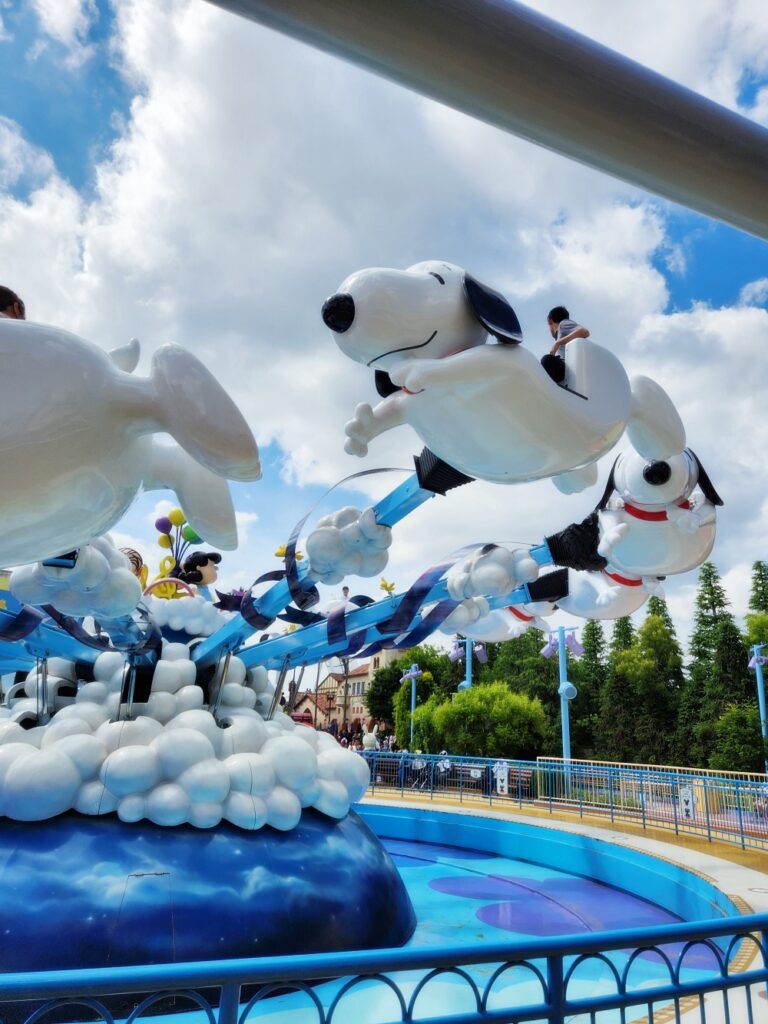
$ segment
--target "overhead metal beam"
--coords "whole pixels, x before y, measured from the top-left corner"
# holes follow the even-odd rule
[[[217,5],[348,60],[468,114],[649,191],[764,238],[768,238],[768,130],[512,0],[210,0]]]

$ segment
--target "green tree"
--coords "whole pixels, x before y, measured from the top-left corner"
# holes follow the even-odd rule
[[[694,628],[690,640],[690,651],[693,662],[710,661],[713,657],[715,645],[715,629],[722,620],[733,622],[732,616],[728,609],[729,603],[716,568],[712,562],[704,562],[700,568],[695,604]]]
[[[611,656],[619,652],[627,650],[631,647],[634,640],[634,628],[629,617],[622,617],[615,620],[613,626],[609,650]]]
[[[678,707],[684,683],[682,653],[674,633],[663,617],[649,613],[638,630],[636,638],[636,650],[645,665],[642,675],[638,677],[638,706],[635,732],[636,760],[648,763],[669,763],[673,758]]]
[[[667,629],[672,636],[676,637],[675,629],[665,600],[657,595],[651,595],[646,605],[646,616],[653,615],[661,619]]]
[[[444,748],[451,753],[475,756],[533,759],[540,753],[547,726],[545,715],[540,703],[521,694],[512,693],[504,683],[499,681],[476,686],[456,694],[452,700],[436,704],[431,701],[416,710],[414,724],[421,742],[429,746],[432,753]]]
[[[760,645],[768,642],[768,612],[751,612],[745,616],[746,630],[745,641],[750,648],[755,645]]]
[[[569,662],[569,674],[577,690],[577,695],[570,707],[572,754],[576,757],[590,758],[595,756],[595,745],[600,709],[600,697],[607,678],[606,645],[602,624],[599,620],[589,620],[582,630],[581,643],[585,653],[578,660]]]
[[[619,761],[635,761],[637,752],[636,737],[636,722],[638,707],[639,680],[648,670],[648,664],[634,647],[615,652],[611,657],[607,679],[600,695],[600,707],[596,742],[598,758],[602,760]]]
[[[431,689],[445,696],[455,691],[463,676],[463,663],[453,664],[444,652],[430,645],[425,644],[405,651],[399,659],[387,666],[379,669],[374,673],[364,698],[365,704],[369,714],[378,720],[390,724],[395,723],[393,700],[401,685],[401,677],[416,662],[423,672],[428,672],[432,681]]]
[[[768,614],[768,565],[764,562],[759,560],[754,562],[752,566],[751,589],[749,601],[749,610],[754,613],[761,613]]]
[[[725,703],[734,699],[727,692],[719,693],[719,688],[728,684],[722,677],[727,674],[726,663],[733,661],[732,652],[736,631],[728,600],[716,568],[712,562],[704,562],[700,568],[695,604],[694,626],[689,645],[691,660],[679,703],[674,746],[675,760],[690,766],[706,767],[712,749],[714,725],[724,709]],[[721,647],[720,668],[716,673],[714,664],[719,638]],[[726,632],[719,631],[722,624],[726,624]]]
[[[726,708],[715,724],[713,731],[713,748],[709,758],[709,768],[721,771],[736,771],[761,773],[765,771],[766,752],[761,733],[759,714],[756,707],[738,706],[734,705]]]
[[[410,747],[410,735],[412,683],[410,679],[402,682],[393,700],[393,716],[396,742],[400,748]],[[416,681],[416,707],[425,704],[434,693],[434,681],[430,672],[425,672]]]

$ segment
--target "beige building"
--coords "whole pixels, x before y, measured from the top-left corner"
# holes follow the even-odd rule
[[[314,717],[317,711],[317,725],[327,728],[334,722],[340,732],[346,723],[351,732],[361,729],[364,724],[371,728],[374,723],[368,714],[364,699],[374,673],[380,668],[386,667],[402,656],[402,652],[394,650],[383,650],[369,661],[359,665],[350,665],[347,673],[337,670],[329,673],[319,682],[315,691],[305,691],[299,695],[294,711],[301,712],[308,708]],[[316,691],[318,700],[313,699]]]

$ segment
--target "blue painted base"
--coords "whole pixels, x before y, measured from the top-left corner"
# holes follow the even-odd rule
[[[93,820],[74,814],[39,823],[0,821],[0,963],[6,972],[160,963],[396,946],[406,942],[415,928],[414,912],[400,876],[377,837],[354,812],[339,822],[305,810],[299,827],[287,834],[266,828],[252,834],[224,824],[209,832],[186,827],[162,828],[144,821],[130,826],[111,816]]]

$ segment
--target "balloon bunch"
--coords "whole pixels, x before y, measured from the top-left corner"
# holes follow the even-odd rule
[[[156,596],[171,599],[184,596],[192,592],[188,587],[173,578],[175,570],[182,565],[184,555],[191,546],[205,542],[187,521],[182,509],[178,507],[170,510],[167,516],[158,517],[154,523],[159,534],[157,541],[160,547],[169,551],[169,554],[161,558],[159,566],[159,573],[147,589],[152,591]]]
[[[158,543],[161,548],[169,549],[176,565],[181,565],[183,557],[190,546],[200,544],[204,541],[187,522],[182,509],[177,507],[171,510],[168,515],[159,517],[155,522],[155,528],[159,531]]]

